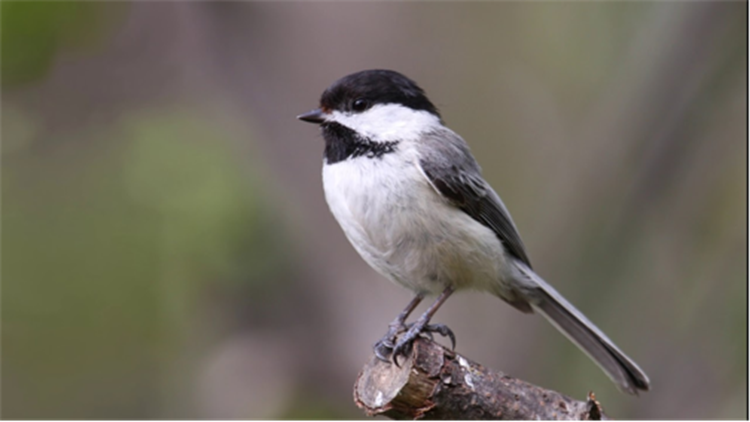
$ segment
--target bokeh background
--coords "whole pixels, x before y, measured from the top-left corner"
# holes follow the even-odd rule
[[[338,77],[367,68],[392,68],[417,80],[439,106],[449,126],[467,139],[487,178],[509,206],[537,270],[594,321],[649,373],[654,390],[637,398],[621,395],[597,367],[540,317],[521,314],[495,298],[470,292],[453,296],[435,317],[458,333],[458,351],[490,367],[581,399],[593,389],[612,417],[662,419],[743,418],[747,417],[746,2],[420,3],[272,2],[2,2],[2,416],[6,418],[363,418],[352,402],[351,387],[373,344],[412,295],[381,278],[358,257],[327,210],[319,180],[323,143],[316,127],[296,121],[295,116],[316,106],[321,91]]]

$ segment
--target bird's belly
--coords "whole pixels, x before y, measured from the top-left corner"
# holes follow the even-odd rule
[[[385,158],[381,160],[373,159],[367,161],[368,166],[356,165],[348,161],[325,166],[323,175],[326,198],[333,214],[354,247],[368,264],[391,280],[417,292],[438,293],[448,286],[486,290],[496,290],[506,258],[501,243],[492,231],[449,203],[436,193],[414,164],[405,163],[398,168],[385,169],[381,166],[392,165]]]

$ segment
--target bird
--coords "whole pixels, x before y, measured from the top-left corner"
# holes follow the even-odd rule
[[[591,358],[622,391],[635,395],[650,388],[649,377],[597,327],[534,271],[516,226],[502,200],[482,176],[480,167],[463,138],[446,126],[437,107],[429,100],[424,90],[408,77],[394,70],[372,69],[349,74],[335,81],[321,95],[318,108],[297,116],[298,120],[319,125],[324,141],[322,178],[325,198],[331,212],[353,247],[370,266],[387,279],[414,292],[415,296],[389,325],[386,333],[374,346],[375,355],[382,360],[398,364],[398,356],[407,356],[416,337],[436,333],[449,337],[455,349],[455,335],[446,325],[430,323],[434,314],[453,292],[470,289],[490,293],[524,313],[539,313]],[[433,295],[438,297],[416,321],[406,324],[408,317],[425,297]]]

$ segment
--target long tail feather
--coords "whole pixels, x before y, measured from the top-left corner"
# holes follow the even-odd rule
[[[631,394],[637,395],[639,390],[646,391],[650,389],[650,382],[647,376],[632,359],[627,356],[602,332],[578,310],[566,300],[553,288],[531,270],[523,267],[522,271],[535,281],[539,289],[529,301],[533,308],[544,316],[560,331],[588,355],[618,386],[622,390]]]

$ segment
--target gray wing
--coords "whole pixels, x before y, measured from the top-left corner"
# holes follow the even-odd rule
[[[489,228],[494,232],[510,254],[531,268],[530,262],[521,239],[508,211],[499,197],[481,176],[480,169],[463,139],[453,132],[446,129],[425,138],[418,164],[429,181],[439,194],[448,199],[451,203],[477,221]]]

